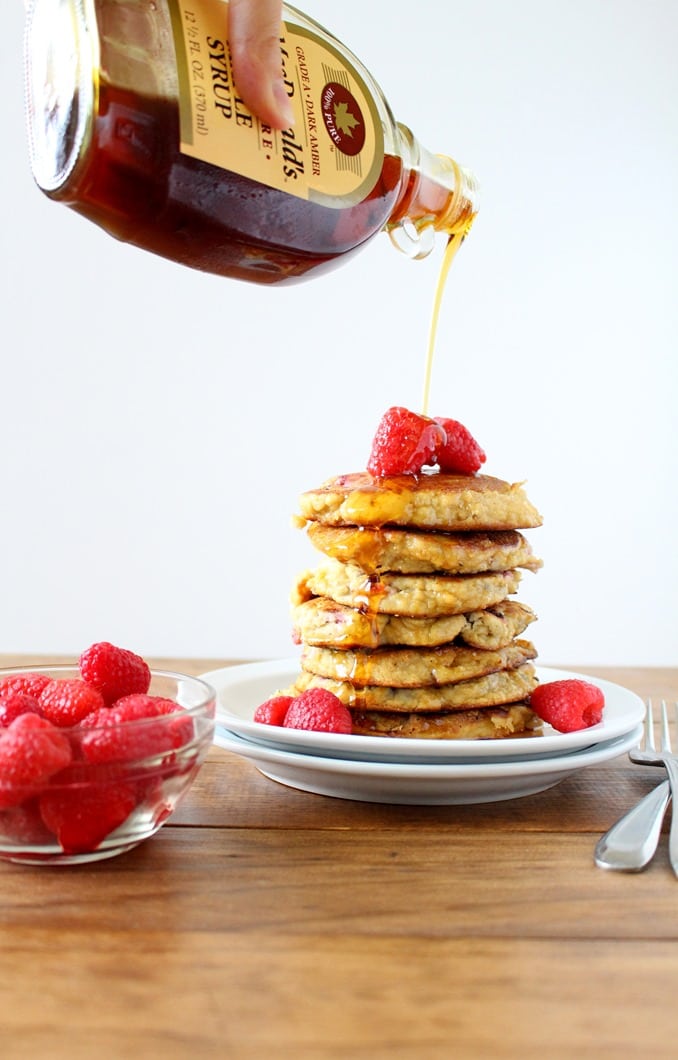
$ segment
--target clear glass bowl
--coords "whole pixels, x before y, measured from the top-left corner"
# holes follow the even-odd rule
[[[114,741],[109,727],[89,728],[81,725],[57,729],[57,744],[70,763],[38,784],[18,785],[0,768],[0,859],[27,864],[73,865],[106,859],[129,850],[156,833],[167,820],[191,786],[213,741],[216,693],[207,683],[195,677],[152,669],[149,694],[173,700],[179,706],[177,712],[116,725]],[[39,667],[0,670],[0,680],[9,675],[40,673],[54,679],[74,679],[80,676],[77,666]]]

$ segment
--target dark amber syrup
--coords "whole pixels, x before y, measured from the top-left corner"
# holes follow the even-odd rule
[[[118,238],[189,266],[221,275],[269,284],[298,280],[310,272],[323,270],[360,246],[386,223],[400,194],[402,164],[399,158],[386,155],[379,179],[368,196],[357,205],[336,209],[304,200],[181,153],[178,108],[174,101],[147,97],[101,83],[98,115],[93,120],[92,143],[67,197],[74,208]]]

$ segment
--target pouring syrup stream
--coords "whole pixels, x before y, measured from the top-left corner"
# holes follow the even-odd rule
[[[422,406],[422,415],[428,416],[433,361],[442,299],[448,275],[453,261],[471,227],[474,215],[472,215],[462,231],[451,234],[446,245],[436,286],[429,329],[425,367]]]

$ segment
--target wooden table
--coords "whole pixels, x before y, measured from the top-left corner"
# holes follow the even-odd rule
[[[668,866],[665,835],[654,863],[642,875],[618,874],[597,870],[591,857],[597,837],[660,777],[656,769],[630,766],[626,756],[583,771],[547,792],[509,802],[474,806],[412,807],[354,803],[297,792],[266,780],[251,764],[215,748],[181,808],[157,836],[130,853],[93,866],[63,869],[0,864],[0,1054],[4,1059],[230,1057],[336,1058],[539,1057],[676,1057],[678,1051],[678,882]],[[678,669],[591,669],[642,694],[678,698]],[[214,660],[163,660],[163,666],[199,673],[220,664]],[[1,665],[23,663],[4,656]]]

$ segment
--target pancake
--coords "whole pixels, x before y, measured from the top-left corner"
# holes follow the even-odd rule
[[[503,647],[516,637],[520,636],[531,622],[535,621],[537,616],[531,608],[517,601],[504,600],[498,604],[484,609],[471,612],[466,615],[466,624],[459,634],[461,640],[470,646],[490,650]]]
[[[529,662],[515,669],[500,671],[479,677],[438,686],[420,687],[414,689],[386,687],[374,685],[358,686],[350,682],[323,677],[303,671],[296,680],[292,688],[283,694],[296,695],[311,687],[323,687],[334,693],[351,710],[377,710],[401,713],[422,713],[496,706],[517,702],[526,698],[538,684],[534,668]]]
[[[536,657],[536,650],[529,641],[517,641],[498,651],[489,651],[449,645],[428,650],[420,648],[379,649],[375,651],[349,651],[305,646],[301,656],[301,669],[320,676],[348,681],[355,686],[376,685],[398,688],[415,688],[441,685],[483,676],[502,670],[513,669]]]
[[[396,476],[389,478],[374,478],[367,472],[358,472],[330,479],[317,489],[304,492],[301,497],[299,526],[309,521],[335,526],[379,527],[393,525],[431,530],[457,531],[462,530],[509,530],[541,526],[541,516],[529,500],[520,484],[511,484],[488,475],[458,475],[435,472],[429,474]]]
[[[372,613],[431,618],[485,608],[501,602],[509,595],[516,592],[520,581],[520,572],[514,570],[462,575],[368,574],[357,565],[329,559],[314,570],[301,575],[292,596],[292,603],[296,605],[315,596],[325,596],[341,604]]]
[[[490,650],[500,649],[522,634],[536,616],[530,608],[516,601],[505,600],[489,608],[462,614],[427,619],[366,613],[338,603],[326,597],[314,597],[292,608],[292,622],[295,642],[314,646],[347,649],[401,646],[420,647],[435,647],[458,640],[470,646]]]
[[[308,538],[318,550],[335,559],[356,564],[369,573],[381,572],[424,573],[444,572],[453,574],[498,571],[519,567],[535,571],[541,567],[541,561],[534,556],[530,544],[518,531],[472,531],[463,533],[415,531],[396,528],[326,526],[320,523],[311,523],[307,529]]]
[[[306,528],[311,543],[325,557],[318,567],[300,575],[291,597],[294,641],[301,645],[301,671],[287,694],[296,695],[312,687],[332,691],[352,712],[354,733],[428,739],[486,739],[532,734],[542,725],[526,701],[538,682],[532,662],[537,654],[533,643],[518,638],[536,617],[530,608],[508,598],[519,589],[522,570],[537,571],[542,565],[520,530],[541,526],[542,519],[521,486],[485,475],[454,475],[431,469],[418,474],[379,478],[363,472],[336,477],[301,495],[297,526]]]
[[[347,648],[371,648],[402,645],[409,646],[434,647],[453,641],[468,623],[464,614],[426,619],[374,614],[370,614],[338,603],[326,597],[313,597],[292,608],[293,635],[295,642],[322,647]]]
[[[512,703],[501,707],[441,712],[430,714],[399,713],[383,711],[352,711],[353,733],[357,735],[381,736],[391,738],[444,739],[466,739],[477,740],[518,736],[538,736],[542,723],[526,703]]]

